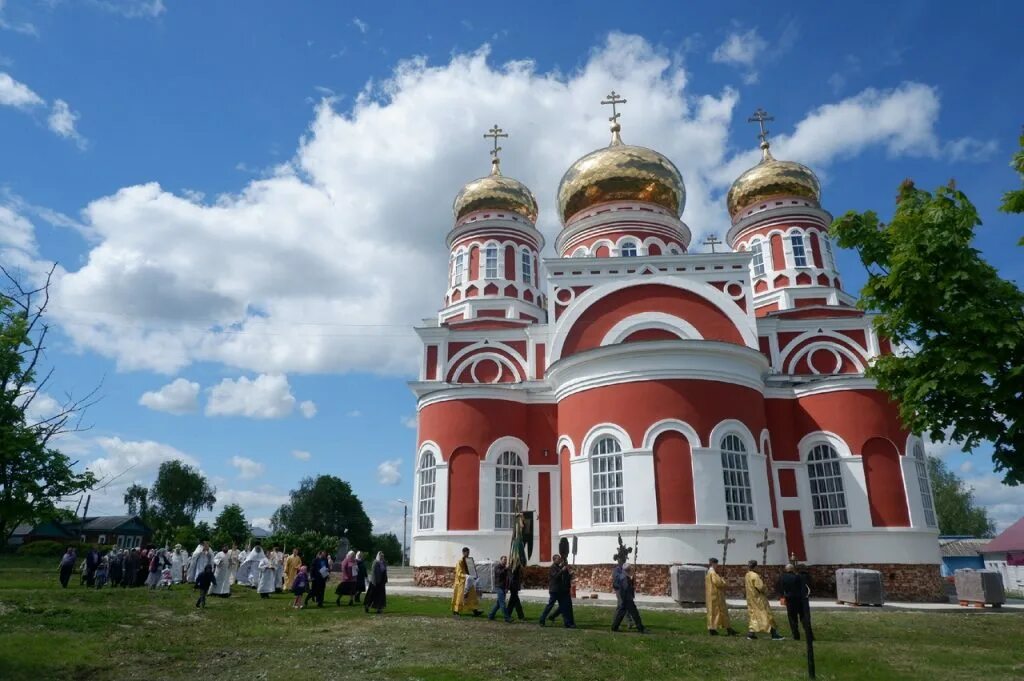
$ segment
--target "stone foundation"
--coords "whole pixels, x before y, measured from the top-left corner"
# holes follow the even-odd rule
[[[854,565],[813,565],[804,567],[810,576],[812,597],[836,597],[835,570],[839,568],[860,568],[881,571],[887,600],[918,602],[947,602],[948,598],[938,565],[896,564],[858,564]],[[572,568],[578,595],[589,592],[611,592],[611,576],[614,564],[578,565]],[[634,566],[637,593],[661,596],[670,596],[669,565],[642,565]],[[453,585],[454,567],[414,567],[414,583],[426,587],[449,587]],[[740,599],[745,596],[743,579],[747,569],[745,565],[730,565],[718,567],[728,583],[727,596]],[[523,588],[546,589],[548,582],[548,568],[544,566],[528,566]],[[783,571],[783,565],[758,566],[758,570],[771,592],[771,598],[777,598],[774,585]]]

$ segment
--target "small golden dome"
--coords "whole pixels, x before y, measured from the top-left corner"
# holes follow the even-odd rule
[[[621,143],[617,123],[613,128],[613,138],[610,146],[589,153],[573,163],[563,176],[558,189],[558,206],[563,224],[580,211],[597,204],[610,201],[643,201],[657,204],[679,216],[685,205],[685,188],[681,174],[674,164],[661,154],[648,148]]]
[[[514,179],[501,175],[498,164],[492,162],[492,174],[472,181],[465,185],[457,195],[453,204],[453,211],[457,222],[469,213],[480,210],[510,211],[526,218],[532,223],[536,222],[538,211],[536,199],[530,190],[522,183]]]
[[[727,205],[730,216],[735,219],[738,214],[753,204],[778,196],[795,196],[812,200],[816,203],[820,203],[820,184],[815,174],[808,167],[796,162],[777,160],[771,155],[767,141],[763,141],[761,146],[763,154],[761,162],[745,172],[732,184],[727,195]]]

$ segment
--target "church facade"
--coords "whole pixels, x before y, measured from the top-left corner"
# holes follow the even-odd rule
[[[439,314],[416,330],[423,343],[420,376],[410,385],[417,397],[418,426],[411,561],[423,573],[453,566],[465,545],[481,560],[507,554],[516,506],[536,512],[532,562],[548,563],[562,537],[577,538],[577,566],[609,565],[619,535],[638,546],[640,564],[704,563],[728,547],[729,563],[755,558],[777,566],[792,556],[813,566],[883,565],[938,574],[937,526],[921,439],[901,426],[896,406],[863,373],[873,358],[892,351],[841,284],[816,175],[802,164],[773,158],[760,110],[762,161],[736,179],[726,198],[731,222],[723,252],[689,253],[692,232],[682,219],[686,195],[682,174],[668,158],[651,149],[623,143],[612,92],[612,143],[581,158],[566,171],[557,194],[562,228],[554,243],[555,258],[540,259],[546,241],[535,226],[538,205],[528,187],[500,173],[496,126],[491,174],[467,184],[455,198],[448,283]]]

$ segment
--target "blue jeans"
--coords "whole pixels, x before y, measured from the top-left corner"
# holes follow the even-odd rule
[[[503,589],[495,587],[496,601],[488,616],[489,620],[494,620],[497,612],[500,609],[506,622],[511,620],[511,618],[506,607],[506,591]]]

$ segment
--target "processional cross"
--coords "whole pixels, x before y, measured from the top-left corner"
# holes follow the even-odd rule
[[[623,98],[619,94],[612,90],[605,100],[600,101],[602,105],[611,105],[612,107],[613,115],[608,119],[612,124],[612,130],[617,132],[619,128],[618,119],[622,114],[617,112],[617,105],[627,103],[627,100]]]
[[[716,252],[715,247],[722,244],[722,241],[717,238],[715,234],[711,234],[702,244],[710,246],[713,254]]]
[[[767,557],[768,547],[777,542],[774,540],[768,540],[768,528],[764,528],[764,537],[763,541],[756,544],[756,547],[763,549],[763,555],[762,566],[767,565]]]
[[[510,136],[502,130],[496,123],[488,132],[483,135],[484,138],[493,138],[493,149],[489,152],[492,156],[492,165],[496,170],[500,163],[499,153],[503,149],[498,145],[499,138],[507,138]]]
[[[723,549],[722,566],[726,565],[727,561],[727,553],[729,544],[736,543],[737,539],[729,537],[729,526],[726,526],[724,538],[716,541],[716,543],[723,545]]]

